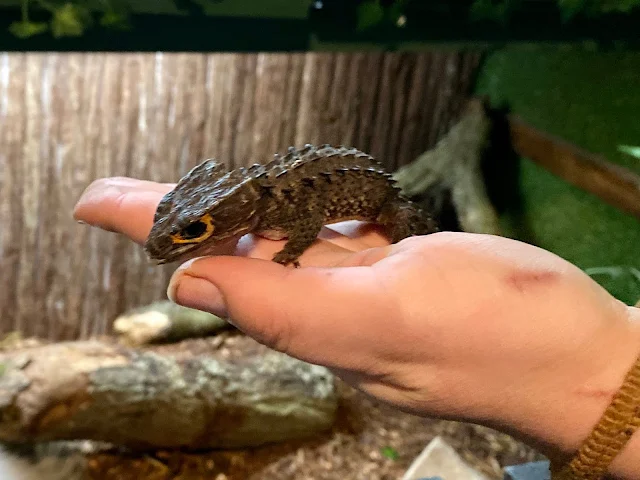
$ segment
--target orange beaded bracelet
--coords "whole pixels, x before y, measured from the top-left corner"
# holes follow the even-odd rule
[[[623,449],[629,440],[640,426],[640,356],[627,374],[622,385],[603,414],[598,423],[586,439],[573,459],[564,465],[558,466],[552,465],[551,472],[553,480],[599,480],[605,476],[612,461]]]

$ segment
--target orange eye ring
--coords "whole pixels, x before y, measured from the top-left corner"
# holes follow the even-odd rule
[[[180,232],[171,236],[173,243],[178,244],[199,243],[205,240],[211,236],[215,229],[211,215],[207,214],[192,223]],[[195,234],[188,234],[188,229],[194,229],[196,226]],[[202,232],[198,231],[205,227]]]

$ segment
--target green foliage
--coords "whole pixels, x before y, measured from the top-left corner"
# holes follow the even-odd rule
[[[399,455],[399,453],[392,447],[386,446],[388,447],[382,447],[381,452],[384,457],[394,461],[398,459]]]
[[[634,8],[640,6],[640,0],[558,0],[562,15],[567,20],[578,14],[582,13],[588,16],[593,17],[601,14],[612,13],[628,13]]]
[[[636,156],[626,154],[620,144],[635,145],[639,155],[640,123],[636,121],[640,107],[637,83],[640,52],[636,51],[528,44],[518,44],[494,50],[485,59],[474,94],[488,96],[495,107],[505,106],[537,128],[559,137],[640,175],[640,162]],[[582,268],[619,300],[631,305],[640,300],[640,283],[636,273],[640,270],[638,250],[640,243],[640,225],[634,216],[608,204],[600,198],[573,185],[527,158],[520,158],[516,186],[519,196],[505,207],[501,216],[501,224],[506,235],[538,246],[554,253]]]
[[[384,19],[384,9],[377,0],[370,0],[362,3],[357,8],[357,30],[363,30],[369,28],[378,24]]]
[[[558,0],[558,2],[562,17],[565,21],[571,19],[577,14],[584,9],[586,4],[586,0]]]
[[[77,0],[67,0],[63,2],[56,0],[32,0],[37,6],[47,11],[51,17],[49,22],[33,22],[29,20],[29,0],[22,0],[21,6],[22,16],[21,20],[10,25],[9,29],[12,34],[20,38],[27,38],[44,33],[50,30],[52,35],[56,38],[67,37],[78,37],[83,35],[87,29],[91,28],[95,22],[94,15],[86,5],[87,1]],[[99,13],[100,17],[99,24],[104,27],[123,29],[129,28],[129,15],[128,10],[121,2],[116,6],[113,0],[101,0],[105,10]]]
[[[90,13],[86,7],[70,3],[66,3],[62,6],[54,9],[52,13],[51,27],[52,35],[57,38],[67,36],[81,36],[84,32],[92,23],[92,18]]]
[[[132,0],[97,0],[101,10],[97,12],[90,11],[87,0],[21,0],[22,10],[22,19],[11,24],[9,29],[12,34],[20,38],[28,38],[49,31],[55,37],[78,37],[95,25],[112,29],[129,29]],[[356,28],[359,32],[381,26],[402,27],[412,19],[407,17],[406,10],[409,0],[384,1],[380,0],[363,0],[356,8],[357,21]],[[640,5],[640,0],[551,0],[556,2],[561,15],[566,22],[578,15],[594,16],[610,13],[628,13]],[[474,0],[468,12],[468,19],[490,21],[501,24],[506,24],[514,12],[524,5],[525,0]],[[200,11],[213,4],[219,4],[224,0],[173,0],[179,10]],[[32,22],[29,18],[29,8],[31,4],[50,13],[49,21]]]
[[[640,269],[634,267],[630,265],[617,265],[613,266],[607,266],[586,268],[585,272],[595,280],[599,282],[615,288],[619,290],[626,290],[630,292],[636,292],[636,301],[640,301]],[[630,299],[632,304],[635,299]]]
[[[640,6],[640,0],[585,0],[585,11],[590,14],[594,14],[615,12],[628,13],[633,9]]]
[[[404,25],[406,0],[393,1],[390,5],[377,0],[365,0],[357,6],[357,30],[360,31],[385,24],[399,26]],[[560,14],[564,21],[569,21],[577,15],[582,14],[592,17],[602,14],[611,13],[629,13],[634,8],[640,6],[640,0],[555,0]],[[512,15],[521,8],[525,0],[474,0],[469,11],[469,18],[473,21],[490,21],[505,25]]]
[[[405,25],[400,20],[404,14],[405,0],[399,0],[394,2],[389,5],[383,5],[381,1],[377,0],[366,0],[359,4],[357,8],[357,30],[360,31],[384,24],[399,26]]]
[[[619,144],[618,149],[621,153],[625,153],[636,158],[640,159],[640,146],[620,145]]]
[[[113,28],[123,30],[130,28],[129,17],[128,15],[121,12],[113,11],[106,11],[102,16],[100,20],[100,25],[104,27]]]
[[[640,0],[557,0],[558,8],[563,19],[567,21],[580,14],[592,17],[608,13],[628,13],[636,7],[640,6]],[[473,20],[488,20],[495,21],[499,23],[505,23],[512,12],[517,10],[519,6],[523,3],[523,0],[475,0],[471,7],[470,15]]]
[[[27,20],[23,20],[18,22],[13,22],[9,27],[9,31],[14,35],[18,37],[23,39],[31,37],[47,31],[48,27],[48,24],[43,22],[32,22]]]
[[[513,8],[518,5],[518,0],[475,0],[470,9],[470,18],[475,21],[488,20],[497,22],[502,24],[506,23]]]

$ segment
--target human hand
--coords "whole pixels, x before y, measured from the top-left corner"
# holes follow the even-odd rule
[[[544,447],[545,442],[566,452],[574,451],[596,422],[640,350],[639,311],[616,300],[579,269],[547,251],[509,239],[493,236],[446,232],[411,238],[390,246],[378,228],[351,223],[323,230],[320,239],[301,257],[301,269],[286,268],[269,260],[285,242],[249,237],[220,249],[231,256],[206,257],[187,262],[176,271],[168,289],[176,303],[230,317],[237,327],[264,344],[311,363],[326,365],[353,386],[406,410],[430,416],[475,422],[499,428]],[[109,179],[92,184],[77,204],[75,218],[99,227],[121,233],[142,244],[150,229],[156,205],[172,185],[125,179]]]

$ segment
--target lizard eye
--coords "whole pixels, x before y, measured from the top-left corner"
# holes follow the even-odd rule
[[[207,228],[206,224],[200,221],[198,221],[193,223],[183,230],[181,233],[182,238],[187,239],[193,239],[198,237],[205,233]]]
[[[212,219],[208,214],[200,219],[192,223],[177,233],[172,236],[172,240],[176,243],[197,243],[202,241],[209,237],[213,233],[214,229]]]

